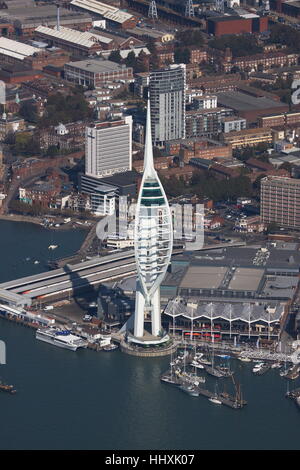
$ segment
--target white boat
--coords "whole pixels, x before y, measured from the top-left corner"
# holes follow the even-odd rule
[[[203,353],[196,353],[195,356],[196,361],[197,360],[202,358],[204,355]]]
[[[180,374],[179,374],[184,380],[190,383],[197,385],[199,385],[199,383],[205,383],[206,380],[205,377],[198,376],[192,373],[189,373],[184,371]]]
[[[199,396],[199,393],[193,385],[181,385],[180,388],[183,391],[187,393],[191,396]]]
[[[191,366],[196,367],[194,368],[204,369],[204,366],[198,362],[194,360],[193,360],[191,364]]]
[[[239,360],[243,362],[251,362],[251,359],[249,357],[243,356],[238,357]]]
[[[254,374],[258,373],[262,370],[265,365],[265,363],[261,362],[259,363],[258,363],[253,367],[252,371]]]
[[[271,367],[272,369],[281,368],[282,364],[281,366],[281,363],[275,363],[271,365]]]
[[[59,246],[57,245],[49,245],[48,248],[49,249],[53,250],[57,248]]]
[[[213,396],[214,397],[209,398],[209,401],[215,404],[221,405],[222,403],[217,397]]]
[[[252,372],[255,373],[261,369],[262,365],[257,365],[253,367]]]
[[[40,340],[59,347],[75,351],[79,348],[86,348],[88,343],[81,338],[71,333],[70,330],[56,328],[50,327],[52,328],[39,328],[36,332],[36,339]]]
[[[114,344],[115,343],[110,343],[110,344],[106,346],[103,348],[105,352],[106,351],[112,351],[118,349],[118,345]]]
[[[34,264],[39,264],[39,261],[35,260],[37,261],[34,261]]]
[[[199,362],[206,365],[211,365],[212,363],[211,361],[205,358],[201,358],[200,357]]]

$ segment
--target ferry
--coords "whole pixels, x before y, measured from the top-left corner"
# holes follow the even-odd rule
[[[56,328],[51,327],[49,328],[39,328],[36,332],[36,339],[40,340],[59,347],[75,351],[79,348],[86,348],[88,343],[84,340],[77,336],[72,334],[70,330]]]

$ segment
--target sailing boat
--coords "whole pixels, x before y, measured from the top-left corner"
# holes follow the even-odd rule
[[[209,401],[215,404],[221,405],[223,403],[219,400],[217,390],[217,383],[216,381],[215,388],[215,392],[213,396],[209,398]]]
[[[205,366],[205,369],[207,373],[215,377],[220,378],[224,376],[225,374],[220,370],[214,366],[214,349],[212,349],[212,356],[211,367],[207,366]]]
[[[218,366],[218,370],[223,373],[223,376],[228,377],[232,376],[233,375],[233,371],[230,368],[230,359],[231,358],[227,359],[227,366],[226,364],[222,364],[219,368]]]
[[[285,377],[288,373],[287,367],[287,363],[285,359],[285,361],[284,370],[279,373],[281,374],[278,374],[282,377]]]
[[[194,353],[194,357],[191,363],[191,364],[195,369],[195,374],[196,372],[196,368],[203,369],[204,369],[204,366],[198,361],[198,357],[201,357],[199,356],[197,356],[196,348],[196,344],[195,343]],[[203,354],[201,354],[201,356],[202,358]]]

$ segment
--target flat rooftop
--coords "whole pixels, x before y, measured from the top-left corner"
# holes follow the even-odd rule
[[[57,19],[57,8],[55,4],[43,5],[35,6],[18,6],[13,8],[9,8],[9,1],[8,3],[8,9],[0,10],[0,17],[5,18],[5,17],[16,18],[23,23],[24,21],[29,22],[32,20],[41,19],[40,24],[46,24],[48,20]],[[88,13],[76,11],[71,11],[65,8],[60,7],[60,19],[71,18],[77,18],[92,19]]]
[[[255,97],[248,95],[244,93],[233,91],[229,91],[225,93],[221,92],[220,93],[216,93],[218,98],[218,103],[224,106],[240,111],[255,110],[259,110],[278,107],[278,108],[282,108],[285,104],[281,102],[276,101],[266,97]]]
[[[198,266],[190,266],[184,276],[180,284],[180,288],[218,288],[222,282],[227,271],[227,267],[220,267]]]
[[[123,66],[114,62],[108,60],[98,59],[86,59],[88,60],[84,60],[73,62],[66,63],[65,66],[78,68],[87,72],[100,73],[119,71],[123,69],[126,69],[126,66]]]
[[[296,244],[284,243],[276,247],[269,245],[266,252],[262,251],[260,246],[230,247],[216,249],[205,252],[204,251],[193,254],[187,252],[176,257],[176,261],[179,261],[207,266],[232,266],[246,268],[258,268],[262,267],[266,269],[282,271],[288,271],[299,272],[300,258],[299,244],[295,245]]]
[[[264,269],[241,268],[237,268],[229,284],[229,289],[235,290],[252,291],[256,291],[263,277],[264,273]]]

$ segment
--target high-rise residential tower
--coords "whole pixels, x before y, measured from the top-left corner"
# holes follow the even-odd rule
[[[155,146],[163,146],[166,141],[177,139],[185,138],[185,115],[186,93],[186,69],[185,64],[173,64],[162,70],[156,71],[151,71],[149,79],[149,86],[151,113],[152,141]]]
[[[132,169],[132,116],[125,116],[124,118],[117,121],[98,122],[92,127],[86,127],[86,159],[85,174],[92,177],[101,178],[128,171]]]
[[[151,135],[150,105],[148,101],[146,132],[144,162],[144,171],[137,203],[135,219],[135,254],[137,269],[137,285],[134,324],[134,339],[143,341],[144,333],[144,323],[145,317],[151,318],[152,332],[152,342],[162,342],[169,338],[162,335],[161,322],[160,293],[160,285],[166,273],[171,258],[173,239],[171,214],[169,204],[162,185],[154,168]]]
[[[268,176],[261,180],[260,209],[261,221],[267,224],[274,223],[280,226],[296,229],[300,229],[300,180],[288,177]]]

